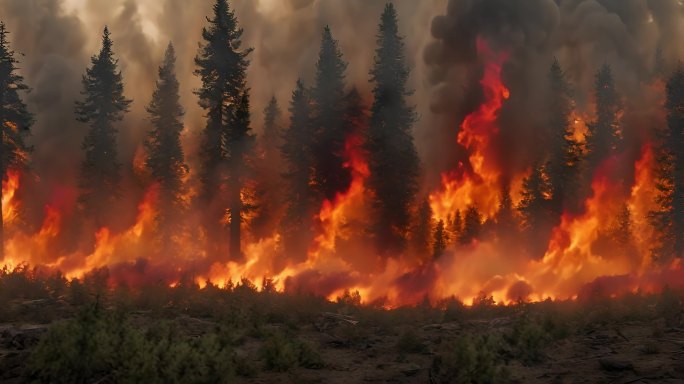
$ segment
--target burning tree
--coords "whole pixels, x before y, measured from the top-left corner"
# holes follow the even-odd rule
[[[150,172],[155,183],[159,185],[159,194],[157,224],[162,243],[166,248],[170,245],[172,236],[179,229],[180,215],[185,207],[184,196],[185,192],[184,179],[188,172],[180,137],[183,127],[182,119],[184,112],[180,104],[179,85],[175,72],[176,55],[173,46],[170,42],[167,48],[163,64],[159,69],[159,78],[152,100],[147,108],[153,127],[149,134],[146,142],[147,158],[145,163]]]
[[[206,111],[207,122],[204,130],[201,150],[200,191],[199,198],[207,213],[205,227],[210,241],[218,240],[219,235],[216,231],[224,215],[226,207],[222,194],[223,187],[227,185],[231,189],[227,192],[231,219],[231,241],[230,250],[232,258],[239,258],[241,253],[240,238],[240,229],[242,209],[241,193],[243,186],[239,169],[242,164],[242,156],[250,140],[249,128],[244,126],[247,100],[246,79],[245,72],[249,63],[247,58],[252,48],[241,49],[241,38],[243,31],[239,26],[233,10],[229,8],[227,0],[216,0],[208,28],[203,28],[202,35],[204,41],[195,60],[196,67],[195,74],[201,78],[202,86],[196,92],[200,99],[199,104]]]
[[[24,141],[24,137],[33,123],[33,117],[20,97],[18,92],[28,90],[28,86],[23,83],[23,77],[16,73],[18,61],[15,57],[15,53],[9,46],[8,34],[4,22],[0,22],[0,122],[2,130],[2,144],[0,148],[0,169],[2,173],[2,184],[8,179],[8,170],[20,170],[26,167],[27,156],[29,149]],[[4,217],[0,217],[0,260],[4,259]]]
[[[405,97],[411,94],[406,85],[409,74],[409,70],[405,62],[403,38],[399,35],[396,10],[392,4],[387,4],[381,18],[377,40],[378,47],[375,54],[374,67],[371,72],[371,80],[375,85],[373,92],[374,96],[367,141],[370,172],[369,185],[374,194],[373,204],[376,211],[374,230],[380,250],[400,251],[404,248],[411,217],[410,213],[418,187],[418,179],[420,167],[411,129],[416,116],[412,107],[408,106]]]
[[[290,115],[290,124],[283,136],[284,142],[281,148],[283,158],[286,164],[285,176],[287,195],[287,202],[285,214],[282,222],[284,250],[289,254],[296,256],[305,255],[306,249],[311,239],[311,229],[313,213],[314,194],[310,186],[313,168],[312,145],[312,139],[313,127],[310,113],[311,101],[309,92],[299,79],[292,94],[289,111]]]
[[[684,253],[684,203],[684,69],[680,66],[669,80],[666,87],[667,99],[666,104],[667,114],[667,127],[660,131],[661,137],[661,144],[659,150],[657,187],[659,194],[656,198],[659,209],[651,213],[650,217],[655,229],[656,242],[653,251],[654,257],[663,262],[667,261],[674,257],[682,257]]]
[[[85,158],[82,164],[80,181],[81,193],[79,200],[88,216],[94,219],[97,226],[103,226],[107,215],[106,207],[110,207],[119,195],[119,184],[121,179],[116,138],[117,130],[113,124],[122,120],[132,101],[125,98],[123,80],[112,50],[112,43],[109,30],[105,27],[102,39],[102,47],[98,55],[91,57],[92,66],[86,70],[82,80],[84,100],[76,103],[77,120],[89,125],[89,130],[83,142]]]
[[[560,216],[564,209],[576,205],[573,199],[576,191],[579,164],[581,157],[581,148],[579,144],[574,138],[571,123],[571,114],[573,110],[573,103],[570,86],[558,60],[554,60],[549,74],[548,117],[548,165],[551,200],[550,204],[555,216],[554,221],[560,220]]]
[[[313,106],[312,117],[314,132],[313,150],[315,187],[322,197],[329,201],[333,201],[337,194],[348,189],[352,179],[351,170],[345,166],[346,160],[344,154],[346,140],[353,127],[349,127],[345,122],[345,85],[344,80],[347,63],[342,60],[342,54],[338,47],[338,42],[333,37],[330,28],[326,26],[322,34],[322,41],[317,64],[316,83],[311,93]]]
[[[587,139],[587,159],[589,171],[593,171],[608,154],[613,153],[618,149],[620,128],[619,123],[620,100],[616,90],[610,66],[606,64],[596,73],[595,88],[596,110],[597,118],[594,122],[588,125],[589,131]]]

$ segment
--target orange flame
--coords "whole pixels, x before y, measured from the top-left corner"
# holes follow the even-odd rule
[[[15,196],[20,184],[20,172],[11,169],[7,171],[7,179],[2,181],[2,215],[5,225],[12,223],[18,216],[18,202]]]
[[[430,202],[435,220],[444,220],[457,210],[463,211],[471,204],[477,205],[481,212],[489,217],[494,216],[498,210],[500,170],[488,155],[492,141],[499,133],[497,119],[504,102],[510,97],[510,92],[501,79],[501,73],[503,65],[508,58],[508,54],[492,52],[483,39],[478,39],[477,47],[479,54],[486,62],[481,82],[485,100],[477,109],[466,117],[461,125],[456,141],[469,152],[469,168],[465,165],[459,162],[457,170],[442,175],[442,191],[430,195]]]

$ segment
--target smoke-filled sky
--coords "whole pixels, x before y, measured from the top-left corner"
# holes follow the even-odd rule
[[[553,57],[558,57],[573,81],[579,109],[588,112],[594,72],[605,62],[613,66],[619,91],[631,96],[626,100],[636,106],[651,105],[641,87],[658,70],[670,70],[684,54],[684,29],[682,5],[679,0],[544,0],[522,1],[496,0],[395,0],[412,72],[410,86],[416,91],[410,102],[417,106],[420,118],[414,129],[428,178],[433,178],[454,163],[458,155],[448,143],[452,142],[458,121],[477,103],[478,82],[474,44],[476,35],[486,36],[502,49],[514,51],[504,73],[513,95],[503,115],[503,137],[513,153],[500,152],[513,169],[530,165],[521,141],[534,139],[534,123],[528,117],[543,96],[544,80]],[[21,69],[33,91],[27,98],[31,109],[40,119],[34,129],[34,165],[41,175],[53,175],[58,181],[75,177],[85,126],[74,123],[73,102],[79,97],[80,79],[92,55],[98,52],[103,25],[109,25],[126,84],[126,95],[135,101],[121,129],[122,163],[130,163],[148,126],[143,108],[149,101],[165,45],[172,40],[178,53],[178,73],[182,89],[182,101],[186,109],[186,145],[192,163],[194,136],[204,125],[193,91],[199,84],[192,72],[200,34],[213,4],[212,0],[1,0],[0,17],[8,24],[14,48],[23,54]],[[312,82],[322,26],[329,24],[349,64],[347,81],[368,95],[368,74],[372,61],[378,22],[385,0],[235,0],[231,3],[244,30],[244,46],[256,48],[250,57],[249,82],[253,97],[254,129],[259,132],[263,105],[274,94],[285,110],[297,77],[302,77],[308,84]],[[441,116],[430,111],[449,112]]]
[[[73,103],[79,96],[81,77],[89,63],[89,57],[98,52],[103,26],[109,25],[114,43],[114,49],[124,76],[126,96],[135,100],[130,111],[120,129],[121,159],[124,164],[130,164],[148,126],[144,108],[150,100],[159,65],[168,41],[174,42],[178,57],[177,72],[181,85],[182,102],[186,110],[186,150],[192,164],[195,138],[205,124],[193,90],[199,86],[199,80],[193,74],[195,57],[201,37],[201,30],[211,12],[213,0],[1,0],[0,16],[9,26],[13,48],[21,54],[21,72],[33,90],[27,98],[30,109],[39,119],[33,130],[33,142],[36,146],[33,159],[35,171],[57,181],[74,180],[77,174],[81,143],[86,127],[74,122]],[[349,65],[347,73],[348,84],[357,86],[365,94],[369,93],[368,75],[372,62],[378,23],[385,1],[346,0],[236,0],[230,2],[244,31],[243,46],[254,48],[248,73],[252,99],[254,130],[260,132],[264,104],[275,94],[285,112],[298,76],[310,85],[313,80],[322,27],[330,25]],[[395,1],[400,16],[402,32],[406,36],[407,56],[414,70],[410,85],[417,91],[413,101],[418,107],[428,87],[424,86],[422,49],[430,37],[430,19],[445,9],[446,0],[413,1]]]

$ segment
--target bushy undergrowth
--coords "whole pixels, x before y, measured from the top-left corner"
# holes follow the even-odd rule
[[[266,338],[259,351],[260,357],[264,360],[266,369],[271,371],[284,372],[299,366],[310,369],[319,369],[323,367],[324,363],[319,353],[309,344],[298,340],[292,336],[279,332],[273,332]]]
[[[488,384],[509,383],[510,375],[501,357],[500,349],[504,343],[497,334],[474,336],[467,335],[442,344],[434,357],[430,372],[431,382],[443,384]]]
[[[137,327],[121,313],[102,311],[97,304],[83,310],[74,320],[66,321],[53,326],[32,352],[28,362],[28,377],[37,382],[64,383],[80,383],[104,381],[122,383],[211,383],[231,382],[237,373],[244,374],[250,372],[244,361],[237,359],[231,347],[229,338],[223,337],[221,332],[213,333],[194,338],[182,334],[170,323],[163,322],[147,329]]]

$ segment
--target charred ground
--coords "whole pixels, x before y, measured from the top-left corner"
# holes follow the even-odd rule
[[[334,302],[312,296],[277,293],[268,280],[260,290],[246,280],[226,287],[207,286],[202,289],[191,283],[174,286],[152,285],[139,290],[106,288],[107,270],[91,273],[85,279],[68,281],[59,275],[45,277],[27,267],[1,273],[0,279],[0,381],[9,383],[32,382],[106,383],[127,382],[360,383],[672,383],[684,381],[684,292],[667,289],[658,295],[632,295],[610,299],[597,293],[580,301],[546,302],[500,306],[484,296],[469,308],[457,300],[391,309],[360,305],[359,295],[350,292]]]

